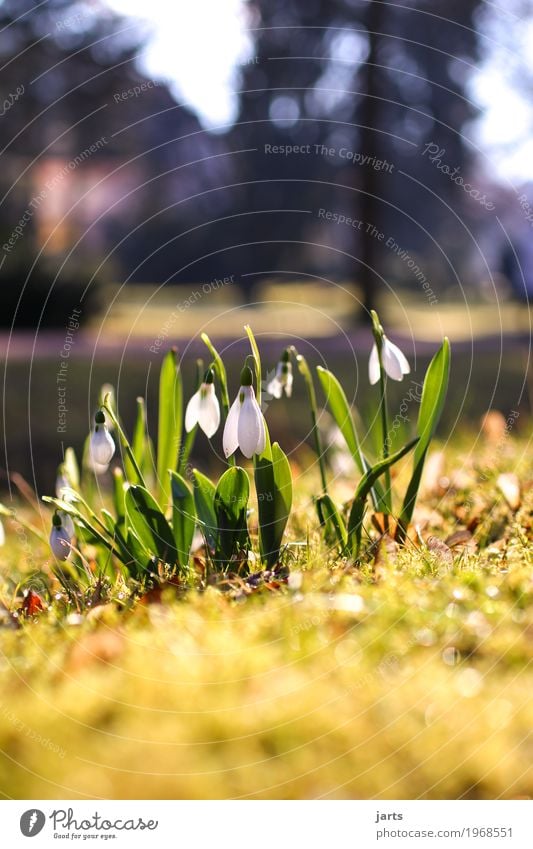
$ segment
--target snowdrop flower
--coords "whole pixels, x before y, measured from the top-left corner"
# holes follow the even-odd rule
[[[76,500],[76,496],[70,481],[64,470],[64,465],[62,464],[59,468],[55,487],[56,493],[56,497],[66,502],[73,502]]]
[[[63,561],[67,560],[70,556],[71,550],[71,536],[66,528],[63,524],[61,516],[57,512],[53,514],[52,524],[52,528],[49,539],[50,547],[56,559]]]
[[[284,390],[287,397],[290,398],[292,394],[292,386],[293,382],[292,365],[290,361],[290,353],[288,349],[285,349],[277,365],[274,378],[267,384],[267,392],[275,398],[280,400]]]
[[[245,366],[241,373],[241,386],[238,394],[228,413],[223,434],[223,447],[226,458],[232,455],[239,446],[245,457],[250,458],[255,454],[260,454],[264,451],[266,443],[266,436],[264,420],[252,385],[252,373],[249,367]]]
[[[213,371],[209,369],[204,376],[204,380],[196,393],[192,396],[187,405],[185,417],[185,429],[189,433],[197,424],[209,439],[212,437],[218,429],[220,422],[220,407],[215,392]]]
[[[410,367],[408,362],[402,351],[382,333],[382,342],[381,353],[384,371],[391,378],[397,381],[401,381],[406,374],[410,373]],[[372,349],[369,360],[369,380],[372,385],[376,384],[380,378],[380,367],[377,343],[375,342]]]
[[[109,433],[105,424],[105,416],[103,411],[99,410],[95,416],[95,427],[90,439],[89,450],[89,455],[94,468],[95,464],[107,467],[113,456],[115,451],[115,444],[113,439]]]
[[[62,526],[67,533],[71,540],[75,535],[75,528],[73,520],[71,516],[67,513],[63,511],[58,511],[58,514],[61,520]]]

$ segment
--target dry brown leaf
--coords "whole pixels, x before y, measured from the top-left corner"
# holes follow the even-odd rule
[[[379,512],[372,513],[371,521],[375,528],[381,535],[386,534],[393,538],[396,534],[397,526],[397,521],[393,516]]]
[[[426,543],[428,549],[442,565],[449,566],[453,566],[453,554],[451,549],[445,542],[432,535],[427,538]]]
[[[510,508],[514,511],[520,507],[521,499],[520,483],[516,474],[512,473],[503,473],[498,476],[497,481],[497,486]]]
[[[39,594],[30,589],[24,596],[24,599],[21,610],[26,616],[35,616],[41,613],[46,608]]]
[[[477,543],[472,534],[468,529],[463,529],[457,531],[450,535],[445,539],[445,543],[450,549],[454,549],[456,551],[477,551]]]

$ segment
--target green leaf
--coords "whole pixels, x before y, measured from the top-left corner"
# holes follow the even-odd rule
[[[370,466],[362,451],[348,400],[340,383],[334,374],[320,366],[317,366],[317,373],[333,417],[345,440],[349,450],[361,474],[366,473]],[[386,498],[382,487],[377,479],[372,488],[371,493],[375,508],[387,512]]]
[[[441,347],[434,356],[430,363],[426,373],[422,393],[417,428],[419,440],[414,453],[413,462],[413,472],[407,488],[402,507],[396,536],[399,541],[403,541],[412,518],[427,452],[442,413],[446,397],[449,379],[450,363],[450,347],[449,340],[445,338]]]
[[[113,502],[116,516],[118,521],[123,521],[125,514],[125,491],[124,487],[125,481],[123,471],[118,467],[113,468]]]
[[[188,568],[190,552],[196,521],[196,515],[194,498],[185,479],[176,472],[170,472],[171,482],[172,504],[172,527],[179,565],[183,568]]]
[[[346,526],[344,521],[332,499],[327,493],[316,497],[316,504],[317,510],[321,524],[325,526],[326,532],[326,538],[330,537],[335,540],[340,545],[342,552],[346,548],[348,537]]]
[[[155,566],[153,562],[153,556],[143,546],[138,538],[129,527],[126,532],[125,544],[125,558],[124,563],[133,575],[138,579],[145,577],[147,572],[152,571]]]
[[[282,539],[290,513],[292,502],[292,478],[288,459],[276,441],[271,447],[271,459],[264,454],[256,458],[254,466],[255,483],[258,503],[259,527],[259,540],[261,556],[267,567],[271,567],[278,562]]]
[[[165,507],[170,499],[170,479],[168,473],[169,469],[176,469],[180,449],[182,428],[182,408],[183,404],[181,375],[178,362],[176,349],[171,349],[165,356],[161,367],[159,387],[159,408],[157,458],[157,474],[161,504]]]
[[[146,412],[144,398],[140,397],[136,398],[137,408],[137,413],[131,445],[132,453],[139,468],[144,474],[147,469],[147,462],[150,458],[149,446],[148,442]],[[128,455],[124,455],[124,466],[126,471],[126,475],[129,480],[135,479],[135,469]]]
[[[79,468],[75,453],[73,448],[67,446],[63,463],[64,471],[67,478],[71,486],[75,489],[79,489],[80,483],[80,475]]]
[[[217,521],[214,504],[216,488],[214,484],[204,475],[194,468],[193,473],[194,488],[193,489],[195,510],[200,527],[208,546],[212,549],[216,547],[217,531]]]
[[[356,489],[348,523],[348,546],[352,556],[358,556],[360,547],[363,522],[367,498],[376,480],[411,450],[419,442],[417,437],[398,451],[377,463],[365,473]]]
[[[215,560],[227,565],[232,557],[247,548],[248,544],[247,515],[247,510],[249,498],[249,479],[245,470],[240,467],[236,466],[230,468],[221,476],[215,492],[214,503],[217,525],[217,540]]]
[[[125,496],[126,523],[131,527],[145,549],[158,558],[162,562],[173,565],[177,562],[177,552],[172,531],[158,504],[149,492],[143,486],[130,486],[127,490]]]
[[[336,376],[330,371],[317,365],[317,373],[333,417],[343,436],[350,452],[359,470],[363,474],[367,471],[349,404],[344,391]]]

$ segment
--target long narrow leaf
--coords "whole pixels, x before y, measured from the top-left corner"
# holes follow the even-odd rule
[[[214,504],[216,489],[215,485],[203,474],[194,468],[193,473],[194,486],[193,490],[195,509],[200,528],[206,540],[208,546],[212,549],[216,547],[217,531],[217,521]]]
[[[249,479],[245,470],[238,466],[229,468],[221,477],[215,493],[214,504],[218,528],[215,560],[224,565],[228,564],[232,558],[245,550],[248,544],[247,515],[247,510],[249,498]]]
[[[360,547],[363,522],[366,505],[366,501],[372,487],[377,479],[411,450],[418,443],[418,437],[389,457],[380,461],[367,471],[361,480],[356,490],[348,523],[348,546],[352,555],[358,556]]]
[[[343,552],[346,548],[348,537],[346,526],[344,521],[331,497],[327,493],[316,498],[316,506],[320,521],[325,526],[326,532],[326,539],[331,538],[339,545]]]
[[[160,561],[172,565],[177,562],[177,552],[172,531],[165,517],[156,501],[144,487],[138,486],[130,486],[125,495],[126,524],[131,527],[145,549],[157,557]]]
[[[442,413],[446,397],[449,379],[450,363],[450,347],[449,340],[445,338],[441,347],[434,356],[427,370],[423,387],[417,426],[419,440],[414,453],[413,462],[413,472],[407,488],[402,507],[396,536],[399,541],[403,541],[412,518],[427,452]]]
[[[361,474],[365,474],[367,468],[363,457],[350,406],[340,382],[332,372],[317,365],[317,373],[333,417],[343,436],[350,452]]]
[[[263,455],[257,458],[254,467],[255,480],[258,503],[260,552],[263,560],[268,567],[275,565],[279,559],[279,553],[285,528],[289,517],[292,504],[292,478],[288,459],[277,443],[273,443],[271,447],[271,459]]]
[[[159,389],[158,443],[157,448],[157,474],[160,498],[161,503],[164,509],[168,503],[170,495],[170,479],[167,470],[177,468],[181,440],[182,426],[182,408],[183,404],[181,375],[178,363],[177,351],[174,347],[166,354],[161,367]]]
[[[172,516],[172,529],[177,552],[178,563],[184,570],[188,567],[190,551],[195,528],[196,516],[194,498],[186,481],[177,472],[171,472]]]

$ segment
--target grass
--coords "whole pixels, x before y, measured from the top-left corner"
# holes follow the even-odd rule
[[[341,560],[320,541],[308,495],[317,488],[312,474],[299,477],[288,539],[300,542],[285,555],[291,576],[253,585],[237,579],[225,587],[184,592],[170,585],[133,603],[114,590],[111,597],[78,612],[67,608],[51,575],[47,547],[18,534],[6,522],[7,542],[2,554],[0,630],[2,685],[0,700],[0,791],[9,798],[374,798],[378,799],[531,797],[533,793],[532,725],[533,573],[531,561],[532,511],[527,435],[524,424],[521,433],[496,440],[485,433],[475,446],[472,434],[446,448],[446,467],[429,479],[417,515],[424,534],[441,539],[468,526],[473,535],[464,549],[408,545],[405,549],[370,555],[361,570]],[[515,472],[522,483],[522,505],[515,511],[507,505],[496,485],[498,472]],[[48,607],[36,616],[10,616],[21,607],[23,588],[36,587]],[[338,495],[346,498],[353,482],[338,480]]]

